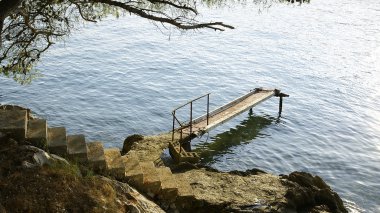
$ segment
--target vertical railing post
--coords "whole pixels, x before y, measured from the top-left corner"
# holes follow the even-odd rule
[[[190,138],[191,140],[192,130],[192,114],[193,102],[190,102]]]
[[[181,153],[182,149],[182,128],[181,130],[181,139],[179,141],[180,148],[179,153]]]
[[[281,116],[282,110],[283,101],[283,97],[284,96],[280,95],[279,108],[279,116]]]
[[[181,128],[180,134],[180,138],[179,142],[180,146],[180,150],[179,153],[181,153],[182,149],[182,133],[183,129]]]
[[[174,137],[175,123],[175,112],[174,110],[172,114],[173,116],[173,120],[172,133],[172,143],[174,141]]]
[[[207,126],[209,123],[209,95],[211,94],[207,94]]]

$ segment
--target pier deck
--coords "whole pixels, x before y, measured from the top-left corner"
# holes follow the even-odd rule
[[[188,125],[187,127],[182,130],[184,134],[190,134],[191,131],[194,134],[199,135],[212,129],[226,122],[236,116],[237,116],[243,112],[248,110],[260,103],[275,95],[274,90],[264,90],[256,92],[255,91],[251,92],[246,95],[239,98],[225,105],[220,107],[209,113],[209,117],[207,122],[207,114],[201,117],[196,119],[192,122],[192,126]]]
[[[222,124],[243,112],[248,110],[262,102],[274,96],[280,97],[280,114],[282,109],[282,97],[287,97],[288,95],[281,93],[276,89],[265,89],[257,88],[249,93],[234,100],[202,116],[195,119],[192,118],[192,103],[199,99],[207,96],[208,103],[207,106],[207,111],[209,111],[209,94],[202,96],[191,101],[186,104],[179,107],[173,111],[173,131],[181,132],[181,134],[188,135],[200,135]],[[181,124],[178,120],[175,115],[175,111],[180,108],[185,107],[183,106],[190,105],[190,121],[186,124]],[[175,121],[177,121],[180,126],[179,128],[175,128]]]

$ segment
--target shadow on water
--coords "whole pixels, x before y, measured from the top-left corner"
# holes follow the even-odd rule
[[[208,138],[207,133],[199,140],[199,142],[194,144],[194,151],[200,155],[202,163],[214,163],[218,158],[224,154],[232,152],[231,148],[237,146],[251,142],[254,139],[258,137],[265,137],[266,135],[259,132],[270,125],[274,122],[279,122],[278,118],[272,117],[268,115],[262,116],[255,115],[250,113],[247,118],[240,123],[240,124],[229,130],[211,137],[212,138]]]

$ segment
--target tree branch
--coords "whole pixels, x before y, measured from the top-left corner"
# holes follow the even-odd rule
[[[175,26],[180,29],[186,30],[204,28],[208,28],[221,31],[224,31],[224,28],[234,29],[234,27],[230,25],[225,24],[221,22],[215,22],[196,24],[198,23],[185,23],[177,21],[177,19],[173,19],[169,18],[161,17],[146,13],[143,9],[137,8],[121,2],[110,0],[95,0],[93,1],[97,2],[117,7],[121,8],[136,15],[140,16],[140,17],[159,22],[171,24],[171,25]]]
[[[0,47],[2,47],[2,37],[3,29],[5,18],[15,10],[23,1],[24,0],[1,0],[0,3]]]
[[[77,3],[73,1],[69,0],[69,1],[75,5],[78,9],[80,16],[86,21],[97,23],[95,22],[98,22],[92,19],[90,19],[84,16],[84,14],[83,14],[81,6]]]
[[[172,6],[176,8],[181,9],[192,11],[193,13],[197,15],[198,14],[197,10],[191,7],[189,7],[185,5],[181,5],[175,4],[169,1],[163,0],[147,0],[150,2],[154,4],[164,4]]]

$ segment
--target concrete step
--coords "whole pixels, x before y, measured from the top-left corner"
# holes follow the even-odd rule
[[[34,119],[32,120],[28,120],[27,133],[26,137],[28,141],[32,143],[32,145],[34,145],[38,147],[46,149],[47,147],[47,121],[43,119]]]
[[[141,189],[142,190],[148,194],[149,196],[153,197],[158,194],[161,188],[161,182],[159,177],[158,172],[152,161],[148,161],[144,162],[140,162],[140,164],[143,174],[143,185]]]
[[[181,159],[180,158],[180,148],[179,144],[176,143],[172,144],[174,143],[169,143],[169,152],[171,156],[174,160],[175,162],[179,163]]]
[[[66,157],[67,155],[68,150],[67,149],[67,144],[66,129],[63,127],[56,127],[52,128],[48,128],[48,148],[50,152],[51,153],[56,154],[63,157]]]
[[[27,130],[27,111],[25,110],[0,110],[0,132],[4,133],[5,134],[14,139],[22,141],[26,138]]]
[[[89,142],[91,143],[87,143],[88,155],[88,159],[89,167],[93,169],[95,171],[104,171],[106,168],[106,164],[104,150],[103,143],[101,142]]]
[[[67,136],[67,137],[68,157],[71,159],[80,163],[85,163],[88,161],[88,157],[87,153],[88,153],[87,147],[85,141],[85,136],[80,134],[81,135],[71,135]]]
[[[161,158],[160,156],[159,159],[158,157],[155,161],[154,159],[154,165],[157,167],[165,167],[165,164]]]
[[[119,179],[121,179],[125,178],[125,168],[123,160],[121,157],[120,149],[116,148],[108,148],[110,149],[105,149],[104,152],[106,164],[106,169],[109,173],[111,175]]]
[[[180,162],[181,162],[198,163],[200,159],[199,155],[197,153],[193,152],[183,152],[183,150],[180,154]]]
[[[176,143],[169,143],[169,153],[176,163],[184,162],[195,163],[199,162],[200,158],[198,154],[194,152],[187,152],[185,149],[181,148],[178,142],[174,142]]]
[[[170,203],[174,201],[175,201],[176,198],[178,193],[178,186],[174,177],[171,172],[170,168],[166,167],[161,167],[157,168],[158,173],[161,184],[161,190],[159,193],[159,198],[169,202]]]
[[[139,162],[138,156],[133,152],[131,151],[132,152],[128,152],[128,154],[123,156],[122,157],[125,167],[125,175],[128,182],[129,183],[135,187],[140,186],[143,184],[143,173],[140,165]]]

